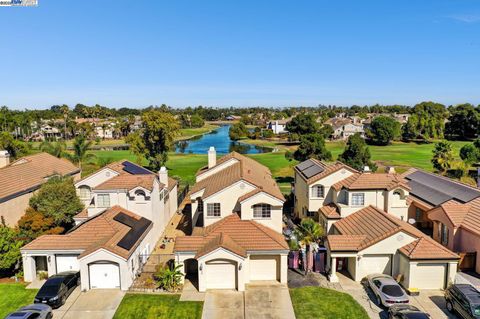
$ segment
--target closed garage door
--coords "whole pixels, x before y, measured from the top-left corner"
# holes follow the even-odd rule
[[[250,256],[250,280],[278,280],[278,266],[279,262],[278,260],[278,256]]]
[[[56,261],[57,273],[68,271],[78,271],[80,270],[79,263],[77,257],[79,255],[56,255]]]
[[[89,267],[90,289],[107,289],[120,288],[120,276],[119,267],[117,264],[107,263],[101,263],[97,264],[90,264]]]
[[[376,273],[385,274],[391,275],[391,255],[365,255],[361,258],[360,262],[362,269],[363,276],[362,277],[367,275]]]
[[[212,261],[206,263],[206,285],[207,289],[236,289],[236,263],[228,261],[222,260],[220,261]]]
[[[411,265],[410,276],[413,277],[411,281],[411,286],[416,288],[423,289],[444,289],[445,285],[446,269],[447,269],[446,264],[420,263],[416,265]]]

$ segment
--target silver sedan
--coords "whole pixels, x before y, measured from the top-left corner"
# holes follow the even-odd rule
[[[375,295],[377,304],[387,307],[397,304],[406,304],[410,302],[408,296],[398,283],[390,276],[382,274],[373,274],[366,277],[368,286],[369,286]]]
[[[32,304],[21,308],[5,317],[5,319],[28,319],[32,318],[39,319],[51,319],[53,316],[51,307],[47,305],[41,304]]]

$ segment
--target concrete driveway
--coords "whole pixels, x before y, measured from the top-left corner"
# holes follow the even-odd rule
[[[53,311],[53,319],[73,319],[78,318],[101,319],[112,319],[118,307],[124,296],[125,292],[118,290],[91,290],[87,292],[81,292],[78,286],[69,297],[63,306]]]
[[[229,290],[210,290],[206,292],[202,318],[205,319],[222,319],[226,318],[239,319],[294,319],[295,317],[293,308],[287,286],[274,282],[260,282],[247,285],[245,293]]]

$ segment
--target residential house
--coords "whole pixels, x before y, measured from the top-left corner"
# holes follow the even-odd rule
[[[311,159],[296,165],[295,170],[295,212],[299,218],[312,217],[322,225],[327,235],[326,243],[327,253],[327,267],[330,271],[329,280],[337,281],[337,270],[346,271],[355,281],[359,281],[367,275],[373,273],[384,273],[397,277],[405,288],[434,289],[445,288],[449,281],[453,281],[457,268],[459,256],[440,244],[412,225],[407,223],[409,209],[411,188],[402,176],[394,172],[378,174],[367,172],[359,172],[341,163],[328,164]]]
[[[288,133],[287,129],[286,131],[286,127],[287,123],[292,119],[284,119],[280,120],[276,120],[268,122],[267,126],[267,130],[268,129],[272,130],[274,134]]]
[[[29,200],[41,186],[45,182],[50,178],[56,176],[70,176],[75,180],[80,180],[80,169],[76,166],[67,160],[58,158],[46,153],[40,153],[33,155],[23,157],[10,163],[10,154],[6,151],[0,151],[0,218],[1,222],[9,226],[15,226],[20,218],[24,215],[25,211],[29,205]]]
[[[324,124],[332,126],[333,132],[331,138],[335,140],[347,140],[351,136],[358,133],[363,137],[365,137],[365,132],[363,123],[359,123],[357,119],[353,120],[350,118],[340,118],[336,117],[328,120]]]
[[[79,270],[81,274],[81,290],[103,288],[118,288],[126,291],[131,285],[142,266],[147,260],[170,219],[177,209],[177,182],[168,176],[167,170],[163,167],[157,174],[128,161],[121,161],[110,164],[75,184],[79,195],[87,208],[75,216],[76,226],[65,235],[43,235],[21,248],[23,260],[25,281],[33,281],[39,271],[47,271],[49,275],[68,270]]]
[[[480,274],[480,189],[436,174],[417,169],[411,169],[403,174],[411,190],[409,213],[409,217],[419,229],[430,235],[439,243],[462,256],[460,264],[461,269],[474,270]]]
[[[242,292],[248,283],[260,280],[274,280],[285,284],[287,280],[287,262],[288,246],[282,234],[282,208],[285,200],[268,168],[247,157],[233,152],[217,160],[215,151],[212,146],[208,153],[208,166],[203,168],[197,173],[196,182],[188,196],[191,203],[192,221],[195,228],[191,236],[177,237],[174,249],[176,263],[180,265],[187,278],[197,279],[199,292],[209,289],[237,289]]]

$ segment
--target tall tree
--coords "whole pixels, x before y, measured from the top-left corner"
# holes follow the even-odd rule
[[[242,138],[246,138],[248,135],[248,130],[244,122],[240,121],[240,122],[233,124],[229,129],[229,135],[230,139],[234,140],[238,140]]]
[[[301,161],[306,160],[310,158],[315,158],[319,160],[331,160],[332,156],[331,152],[327,150],[323,136],[317,133],[315,134],[310,134],[301,136],[300,140],[300,144],[298,148],[294,153],[293,156],[296,160]]]
[[[6,132],[0,132],[0,150],[4,150],[8,151],[11,157],[15,159],[27,155],[29,151],[29,145],[25,142],[14,139],[12,135],[10,133]]]
[[[11,272],[19,262],[21,257],[20,249],[23,245],[23,241],[18,239],[18,232],[14,229],[0,224],[0,275],[11,274]]]
[[[480,130],[480,113],[473,105],[469,104],[462,104],[457,106],[449,108],[450,114],[445,129],[447,136],[462,139],[470,139],[478,137]]]
[[[441,141],[436,143],[433,150],[433,157],[431,161],[435,170],[441,173],[445,172],[450,168],[454,158],[453,156],[452,147],[451,143],[445,141]]]
[[[45,152],[58,158],[64,157],[68,157],[69,156],[67,152],[66,151],[67,147],[65,142],[64,141],[60,141],[54,142],[45,141],[40,144],[39,149],[43,152]]]
[[[302,113],[292,118],[290,122],[287,123],[286,128],[287,131],[293,134],[303,135],[317,133],[320,127],[319,123],[316,122],[316,115],[309,113]]]
[[[348,140],[344,152],[339,155],[338,160],[358,170],[363,170],[365,166],[368,166],[371,170],[375,171],[378,167],[371,160],[371,155],[368,147],[364,139],[359,135],[361,134],[357,133],[348,138]]]
[[[300,243],[305,244],[307,256],[312,253],[311,245],[319,241],[324,234],[323,229],[319,226],[321,225],[310,218],[305,218],[307,219],[303,219],[298,227],[295,231],[295,234]],[[306,260],[305,275],[308,271],[309,266],[308,263],[309,257],[307,257]]]
[[[88,153],[88,151],[92,144],[92,141],[86,139],[84,135],[78,135],[75,139],[73,143],[73,154],[69,156],[73,162],[79,165],[80,169],[82,166],[82,162],[95,158],[95,154]]]
[[[390,117],[386,116],[379,116],[374,118],[370,126],[367,130],[366,133],[369,138],[374,144],[381,145],[388,145],[389,143],[400,135],[400,124],[394,119]]]
[[[444,138],[445,123],[448,113],[444,105],[433,102],[423,102],[414,106],[411,112],[412,114],[403,129],[403,135],[404,139],[411,139],[412,136],[426,140],[431,139]]]
[[[168,152],[173,149],[174,140],[179,131],[179,122],[169,113],[164,112],[158,109],[152,109],[152,110],[145,112],[142,117],[143,123],[143,139],[145,147],[146,157],[149,162],[149,167],[153,170],[158,171],[163,164],[168,160]]]

